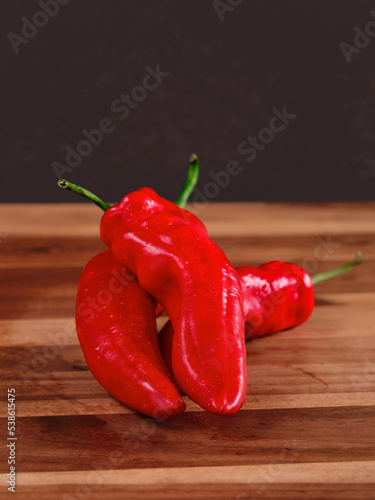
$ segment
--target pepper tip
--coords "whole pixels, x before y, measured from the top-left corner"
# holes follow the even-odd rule
[[[198,158],[197,154],[193,153],[192,155],[191,153],[190,160],[190,164],[191,164],[195,163],[198,159]]]
[[[60,179],[57,181],[57,185],[61,188],[66,189],[68,186],[68,184],[66,180],[64,179]]]
[[[363,260],[364,262],[364,257],[363,253],[359,251],[359,252],[356,253],[355,260],[358,264],[362,262]]]

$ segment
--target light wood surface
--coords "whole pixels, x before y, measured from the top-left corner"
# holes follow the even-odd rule
[[[347,499],[375,499],[375,204],[370,203],[274,204],[254,203],[210,204],[205,209],[189,206],[207,225],[209,232],[235,265],[257,264],[274,259],[296,262],[314,274],[347,262],[361,249],[367,260],[351,272],[315,287],[316,307],[309,321],[294,329],[247,343],[248,397],[239,414],[225,417],[211,415],[186,398],[187,410],[182,416],[165,423],[157,423],[132,411],[108,395],[87,369],[74,329],[75,294],[80,273],[86,261],[104,248],[99,236],[100,210],[86,203],[47,205],[0,205],[0,368],[2,445],[0,449],[1,495],[9,495],[5,486],[9,469],[6,442],[7,388],[16,388],[16,490],[19,498],[42,499],[184,499]]]

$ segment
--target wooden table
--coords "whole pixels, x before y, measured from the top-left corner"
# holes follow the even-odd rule
[[[375,203],[329,204],[211,204],[203,210],[195,210],[207,225],[210,234],[223,249],[234,264],[259,264],[272,258],[296,262],[314,274],[351,260],[358,249],[365,254],[367,261],[351,272],[316,287],[316,308],[308,322],[298,328],[247,343],[248,361],[248,397],[240,413],[222,418],[208,413],[186,398],[187,412],[168,423],[157,423],[132,411],[108,395],[87,369],[74,329],[75,294],[80,273],[86,261],[103,248],[98,231],[101,212],[92,205],[78,203],[60,205],[4,205],[0,207],[1,269],[2,285],[0,289],[1,417],[2,445],[0,451],[1,483],[2,493],[7,493],[4,485],[9,471],[6,426],[8,388],[16,388],[16,491],[20,498],[41,499],[228,499],[375,498]]]

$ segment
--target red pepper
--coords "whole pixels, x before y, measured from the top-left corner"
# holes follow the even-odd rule
[[[185,405],[178,389],[161,356],[158,344],[155,317],[155,301],[139,284],[136,277],[114,259],[110,249],[96,256],[88,262],[81,275],[78,288],[76,311],[76,323],[79,340],[88,366],[95,378],[108,392],[131,408],[155,418],[165,420],[176,416],[184,411]]]
[[[295,264],[278,261],[273,261],[257,267],[243,266],[236,268],[239,278],[244,298],[245,338],[247,340],[274,333],[300,325],[308,319],[313,311],[314,307],[313,285],[342,273],[348,271],[361,262],[363,258],[359,252],[355,260],[338,268],[310,277],[303,268]],[[173,371],[173,366],[171,362],[174,330],[169,320],[162,329],[159,335],[159,343],[162,354],[169,368]]]
[[[143,188],[124,197],[120,203],[106,211],[101,222],[101,233],[103,241],[111,247],[116,260],[127,266],[137,277],[140,283],[165,309],[171,320],[175,331],[172,361],[174,375],[180,387],[190,398],[209,411],[220,414],[236,413],[242,405],[246,396],[246,354],[244,340],[244,322],[241,289],[236,272],[224,254],[208,236],[203,224],[193,215],[159,196],[151,188]]]
[[[314,285],[351,269],[363,260],[362,254],[358,253],[355,260],[338,268],[310,277],[306,271],[296,264],[274,261],[263,264],[259,267],[241,266],[236,268],[239,278],[244,297],[244,311],[246,323],[245,328],[245,340],[271,334],[300,325],[308,319],[312,313],[315,305],[313,290]]]
[[[61,179],[58,183],[60,187],[67,188],[91,199],[105,211],[101,223],[102,240],[110,247],[116,260],[124,265],[136,275],[141,286],[157,300],[169,314],[176,333],[173,346],[173,368],[176,379],[182,389],[190,398],[209,411],[219,414],[228,414],[237,412],[245,400],[247,387],[244,333],[243,299],[240,285],[236,272],[224,254],[208,236],[205,227],[195,216],[160,197],[152,189],[143,188],[128,195],[117,205],[110,207],[90,192]]]
[[[241,266],[236,269],[239,277],[244,296],[245,336],[246,340],[257,337],[278,332],[301,324],[309,318],[314,308],[313,284],[309,275],[298,265],[276,261],[272,261],[256,268],[248,266]]]

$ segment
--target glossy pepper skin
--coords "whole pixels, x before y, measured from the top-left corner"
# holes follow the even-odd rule
[[[104,213],[101,223],[101,235],[104,242],[111,247],[116,260],[127,266],[137,277],[139,282],[165,309],[171,320],[175,332],[172,349],[172,363],[174,375],[184,393],[206,410],[218,414],[229,414],[237,412],[245,400],[247,384],[246,375],[246,354],[244,340],[244,321],[241,289],[236,272],[224,254],[208,236],[205,227],[195,216],[160,197],[151,188],[143,188],[124,197],[121,202]]]
[[[97,255],[86,264],[79,281],[76,306],[76,324],[79,340],[89,369],[100,384],[112,395],[131,408],[156,419],[166,420],[176,416],[184,411],[185,405],[174,381],[161,356],[158,344],[155,317],[155,301],[139,284],[135,277],[114,259],[110,249]]]
[[[314,306],[313,284],[309,275],[299,265],[277,261],[273,261],[257,267],[243,266],[236,268],[244,297],[245,333],[246,340],[274,333],[300,325],[308,319],[313,312]]]
[[[313,284],[310,277],[302,268],[295,264],[278,261],[273,261],[257,267],[243,266],[236,268],[243,294],[243,305],[245,321],[245,339],[247,340],[274,333],[300,325],[308,319],[314,308]],[[174,332],[172,324],[169,320],[159,333],[159,344],[162,355],[171,371],[173,371],[172,358],[172,349]]]

